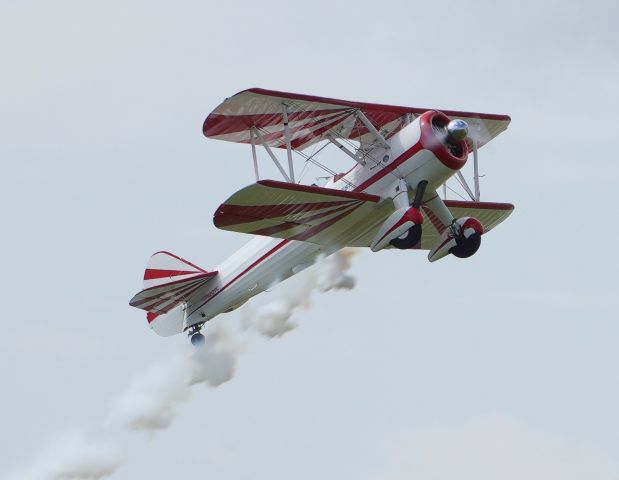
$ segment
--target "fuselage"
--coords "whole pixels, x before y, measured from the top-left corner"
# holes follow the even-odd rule
[[[329,255],[338,250],[337,246],[327,247],[303,241],[275,239],[268,237],[255,237],[217,267],[218,275],[204,287],[204,291],[193,296],[186,306],[185,315],[185,328],[202,323],[220,314],[235,309],[252,297],[264,291],[277,282],[288,278],[314,263],[318,255]],[[431,127],[423,115],[388,139],[389,148],[379,146],[366,152],[363,164],[359,163],[344,175],[333,178],[324,186],[335,189],[367,193],[389,198],[403,179],[413,189],[422,179],[428,182],[427,192],[434,191],[461,168],[466,160],[466,151],[458,162],[441,151],[442,147],[432,135]]]

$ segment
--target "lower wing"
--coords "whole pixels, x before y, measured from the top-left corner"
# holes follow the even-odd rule
[[[385,219],[394,209],[391,199],[384,199],[374,195],[268,180],[263,180],[242,189],[231,196],[218,208],[214,215],[214,223],[219,229],[285,239],[304,241],[321,245],[360,246],[370,245],[358,241],[370,230],[379,227]]]
[[[367,194],[267,180],[263,180],[244,188],[234,194],[223,203],[214,214],[214,224],[220,229],[284,239],[297,240],[328,246],[369,247],[382,224],[395,209],[391,199]],[[505,203],[456,201],[445,200],[445,204],[456,218],[467,216],[476,217],[483,225],[486,233],[508,217],[514,209],[513,205]],[[429,209],[421,207],[425,218],[421,240],[417,248],[430,251],[445,227],[433,215]]]

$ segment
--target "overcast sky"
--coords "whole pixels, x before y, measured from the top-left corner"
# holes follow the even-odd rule
[[[51,436],[73,428],[95,431],[104,423],[112,402],[146,368],[190,347],[184,335],[163,339],[149,330],[143,313],[128,306],[128,300],[140,287],[144,265],[152,252],[168,249],[207,269],[215,266],[247,240],[243,235],[220,231],[212,225],[212,212],[230,194],[253,181],[249,147],[204,139],[201,133],[203,118],[226,97],[246,88],[259,87],[369,102],[509,114],[513,120],[508,130],[481,151],[482,200],[514,202],[516,213],[484,239],[480,251],[468,260],[449,258],[430,265],[422,252],[359,252],[352,265],[356,289],[316,296],[312,309],[297,316],[299,327],[282,338],[268,341],[245,333],[236,377],[215,390],[197,386],[170,428],[152,437],[135,433],[128,439],[127,460],[111,478],[159,480],[195,476],[225,480],[347,478],[366,480],[431,479],[619,479],[619,337],[617,283],[617,112],[619,108],[619,7],[612,1],[287,2],[17,1],[0,1],[0,201],[3,223],[0,290],[4,307],[0,340],[0,475],[33,460]],[[233,331],[238,312],[218,320]]]

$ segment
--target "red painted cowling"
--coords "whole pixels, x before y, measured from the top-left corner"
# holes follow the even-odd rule
[[[468,153],[468,148],[465,140],[453,143],[448,142],[447,137],[447,126],[450,121],[449,117],[443,113],[438,111],[427,111],[419,117],[421,133],[420,141],[424,149],[431,151],[441,163],[452,170],[459,170],[466,164]]]

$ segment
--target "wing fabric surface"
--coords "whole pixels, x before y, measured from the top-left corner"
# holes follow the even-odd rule
[[[455,219],[467,216],[475,217],[481,222],[484,227],[484,234],[491,230],[506,219],[514,211],[514,205],[507,203],[444,200]],[[419,248],[423,250],[430,250],[436,243],[445,227],[431,211],[428,207],[421,207],[425,218],[422,236]]]
[[[384,105],[349,101],[253,88],[240,92],[224,101],[206,118],[202,131],[206,137],[240,143],[251,143],[250,131],[253,126],[259,129],[269,147],[286,148],[286,141],[284,132],[283,105],[287,108],[292,149],[302,150],[326,138],[327,134],[364,143],[372,143],[374,138],[365,125],[354,115],[357,110],[361,110],[377,129],[387,138],[396,133],[411,120],[430,109]],[[466,120],[480,147],[506,129],[510,121],[510,116],[490,114],[441,110],[451,118],[461,118]]]
[[[214,216],[214,222],[217,227],[226,230],[285,239],[305,241],[327,246],[333,245],[359,247],[368,247],[384,221],[394,210],[393,201],[372,195],[266,180],[249,186],[234,194],[219,207]],[[476,202],[446,200],[445,203],[455,217],[472,216],[481,221],[487,233],[513,213],[514,205],[506,203]],[[417,249],[430,250],[440,236],[445,227],[426,206],[421,208],[424,215],[423,234]]]
[[[235,193],[218,208],[214,216],[214,224],[219,228],[232,231],[285,239],[305,241],[322,245],[356,245],[356,239],[383,221],[384,217],[393,211],[393,202],[383,201],[378,196],[317,187],[266,180],[249,186]]]

